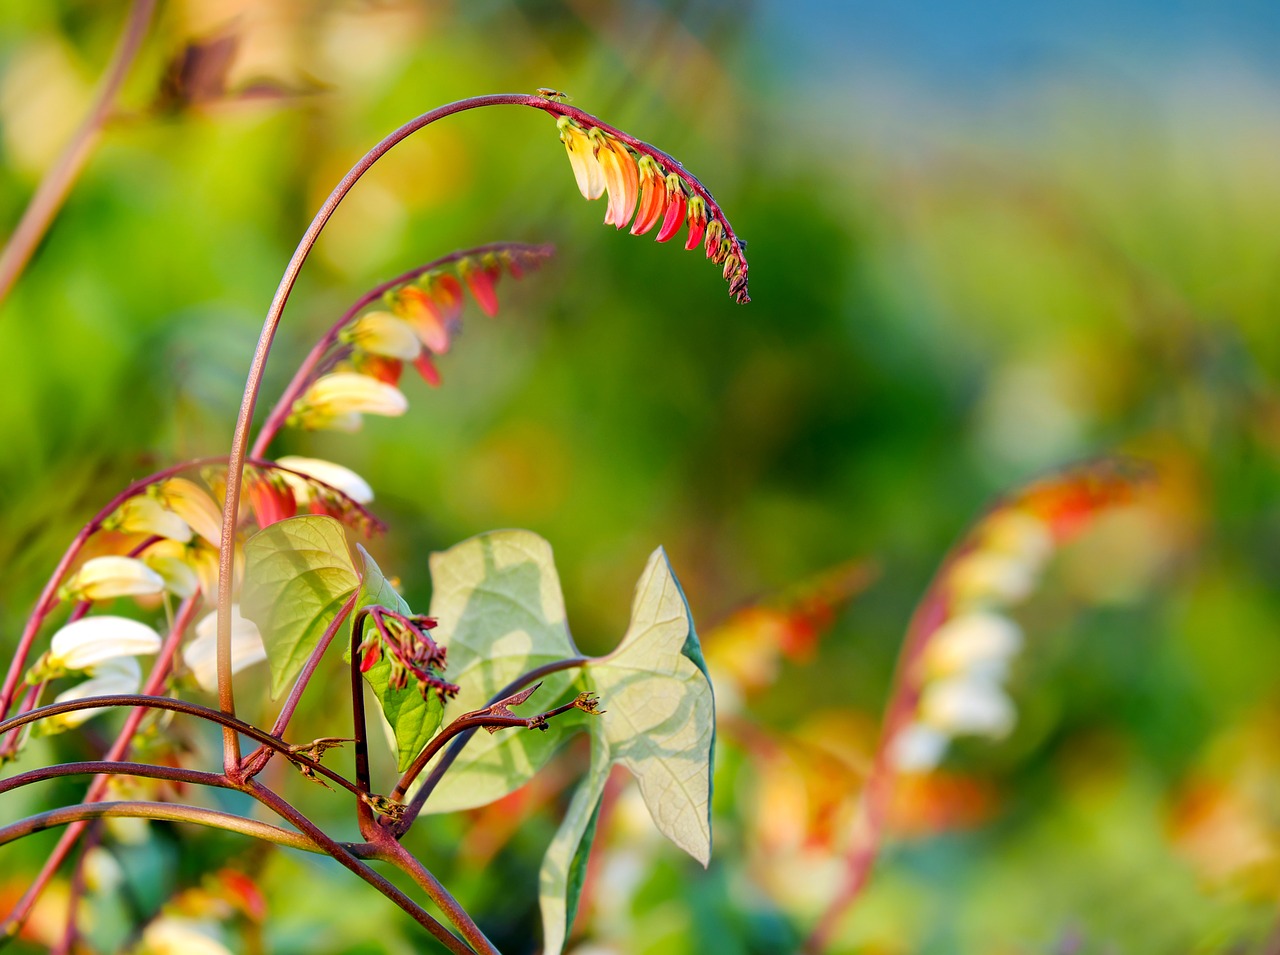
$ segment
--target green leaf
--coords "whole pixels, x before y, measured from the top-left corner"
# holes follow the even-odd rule
[[[342,524],[332,517],[311,515],[284,519],[256,533],[245,543],[245,571],[240,611],[257,625],[263,637],[272,676],[272,697],[277,697],[293,682],[334,616],[359,585]]]
[[[686,600],[661,548],[652,555],[636,588],[629,628],[614,652],[574,669],[551,673],[532,703],[546,710],[571,692],[590,691],[600,695],[603,714],[558,716],[544,734],[507,730],[492,735],[476,733],[425,806],[437,813],[484,804],[511,792],[533,776],[570,734],[584,728],[592,737],[592,762],[546,855],[539,878],[546,953],[558,955],[573,921],[604,783],[613,765],[624,764],[636,779],[658,830],[705,865],[709,861],[711,774],[714,743],[714,701]],[[449,653],[449,678],[463,689],[445,712],[449,718],[483,707],[517,678],[546,663],[578,655],[565,624],[564,604],[548,543],[528,531],[505,531],[479,536],[431,558],[434,594],[431,614],[440,620],[439,634]]]
[[[378,699],[384,715],[393,729],[396,740],[398,771],[404,772],[441,725],[444,708],[434,691],[429,691],[425,699],[413,683],[400,690],[389,687],[390,663],[385,656],[363,675]],[[408,616],[413,612],[396,591],[364,548],[356,545],[362,564],[362,581],[356,609],[376,605],[396,610]],[[349,659],[350,643],[345,649]]]
[[[539,875],[539,891],[545,953],[560,953],[573,923],[586,874],[588,858],[595,831],[601,801],[612,764],[605,741],[597,734],[593,739],[590,765],[586,776],[575,791],[565,816],[545,855]]]
[[[650,814],[661,832],[705,866],[709,863],[711,847],[710,806],[712,764],[715,734],[714,700],[710,682],[699,664],[701,654],[685,598],[662,549],[656,550],[651,557],[634,594],[630,627],[616,650],[585,667],[586,683],[600,698],[604,714],[590,725],[607,740],[611,759],[627,767],[636,778]]]
[[[449,653],[446,677],[461,688],[457,697],[448,703],[448,719],[483,707],[512,680],[544,664],[579,655],[568,633],[563,599],[549,543],[529,531],[509,530],[483,534],[430,557],[433,592],[430,614],[439,620],[438,637]],[[475,733],[450,771],[442,779],[427,804],[428,812],[448,812],[487,804],[511,792],[529,780],[562,744],[576,719],[556,719],[547,732]],[[577,674],[571,670],[548,675],[530,706],[548,708],[565,695]]]

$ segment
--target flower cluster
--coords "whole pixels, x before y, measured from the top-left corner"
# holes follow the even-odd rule
[[[447,352],[460,325],[467,290],[487,316],[497,314],[496,284],[504,272],[519,279],[527,269],[537,268],[550,253],[547,247],[504,245],[458,257],[448,265],[418,273],[384,290],[380,300],[335,330],[324,369],[292,403],[287,423],[296,428],[353,431],[361,427],[363,415],[400,416],[409,406],[398,386],[406,363],[412,365],[429,385],[438,386],[441,380],[434,358]]]
[[[446,666],[446,651],[433,640],[428,632],[438,625],[434,618],[419,615],[407,616],[383,607],[371,607],[366,616],[373,624],[358,647],[361,673],[366,673],[386,658],[390,667],[388,686],[402,691],[412,675],[424,700],[433,689],[441,702],[457,694],[459,687],[440,678],[436,671],[443,672]]]
[[[1002,738],[1012,730],[1017,715],[1003,687],[1011,661],[1024,642],[1020,628],[1007,614],[1012,607],[1029,596],[1053,552],[1083,528],[1102,508],[1130,501],[1140,476],[1120,462],[1106,461],[1085,465],[1032,485],[1015,498],[992,510],[974,529],[944,566],[926,602],[941,607],[940,621],[926,637],[920,652],[907,662],[905,678],[916,697],[914,712],[904,725],[892,727],[887,755],[898,770],[924,772],[937,767],[953,737],[968,735]]]
[[[92,538],[94,555],[80,562],[56,590],[58,601],[80,605],[69,621],[53,634],[48,651],[29,669],[26,682],[34,686],[76,675],[85,678],[57,695],[54,702],[138,692],[142,682],[139,658],[156,654],[161,650],[162,636],[148,624],[117,614],[86,614],[93,604],[123,598],[134,599],[145,612],[167,598],[215,600],[217,595],[221,513],[218,501],[224,496],[225,465],[211,464],[191,467],[192,477],[172,473],[139,487],[100,521]],[[367,534],[382,526],[364,507],[374,496],[367,483],[354,472],[328,461],[287,456],[274,463],[256,462],[249,466],[245,505],[241,517],[261,527],[303,511],[328,514]],[[208,693],[216,691],[216,614],[208,614],[194,626],[194,636],[181,647],[181,659],[197,685]],[[232,605],[232,673],[267,659],[258,628]],[[44,721],[41,732],[58,732],[77,726],[105,710],[85,708]],[[235,584],[238,588],[242,560],[237,537]]]
[[[723,275],[736,302],[748,303],[748,269],[743,242],[737,237],[706,189],[676,161],[660,151],[603,125],[583,125],[578,119],[562,114],[556,122],[578,186],[585,199],[596,200],[607,193],[608,199],[604,223],[620,230],[630,225],[630,234],[643,235],[657,227],[656,242],[668,242],[687,224],[686,251],[704,246],[706,257],[723,268]]]

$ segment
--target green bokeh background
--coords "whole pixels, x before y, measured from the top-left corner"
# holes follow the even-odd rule
[[[395,149],[338,211],[296,289],[268,372],[268,403],[321,330],[370,285],[451,250],[501,239],[556,243],[557,258],[522,283],[503,282],[496,320],[471,310],[438,392],[409,382],[410,413],[351,435],[286,434],[276,450],[339,460],[368,478],[391,532],[372,547],[416,608],[429,602],[426,554],[493,527],[526,526],[553,542],[576,639],[590,653],[609,649],[623,630],[632,586],[653,546],[665,545],[703,625],[854,556],[876,560],[879,580],[839,618],[814,663],[787,665],[750,714],[781,733],[828,709],[871,717],[882,707],[897,646],[912,608],[946,549],[994,496],[1050,468],[1105,452],[1151,455],[1177,477],[1176,529],[1147,548],[1118,528],[1057,570],[1022,618],[1031,639],[1014,686],[1024,723],[1010,742],[962,748],[959,763],[1000,792],[999,808],[981,826],[892,846],[837,946],[855,952],[1263,952],[1275,922],[1280,834],[1277,724],[1280,405],[1273,385],[1280,360],[1280,132],[1275,79],[1223,54],[1202,69],[1050,69],[972,91],[883,66],[821,75],[779,37],[770,5],[552,2],[214,4],[164,3],[112,123],[33,263],[0,313],[0,646],[9,649],[48,573],[79,526],[127,481],[184,457],[225,453],[254,341],[284,263],[318,203],[363,150],[412,115],[464,95],[548,87],[678,157],[710,186],[749,245],[752,304],[737,307],[702,256],[599,227],[604,205],[582,202],[549,118],[510,107],[458,116]],[[708,872],[649,842],[623,913],[587,912],[578,926],[605,951],[753,953],[791,950],[814,914],[762,889],[752,857],[754,773],[730,742],[720,757],[717,858]],[[11,223],[83,110],[125,11],[64,0],[0,9],[0,222]],[[408,952],[425,944],[393,908],[330,863],[273,851],[260,864],[271,908],[263,952]],[[537,950],[536,865],[557,821],[553,803],[483,868],[458,849],[472,819],[435,820],[419,848],[510,954]],[[1215,877],[1180,847],[1176,818],[1194,780],[1240,781],[1262,809],[1248,836],[1263,866]],[[242,40],[231,87],[267,81],[297,94],[160,113],[151,108],[166,62],[187,42],[229,22]],[[155,844],[120,849],[132,882],[156,892],[244,854],[234,838],[161,835]],[[79,795],[70,783],[0,798],[0,822]],[[0,850],[5,880],[19,879],[52,843],[44,836]],[[343,733],[339,688],[305,714],[309,734]],[[129,914],[107,899],[98,920],[103,940],[124,937]],[[323,814],[338,803],[298,779],[285,785]],[[92,733],[41,752],[79,759]]]

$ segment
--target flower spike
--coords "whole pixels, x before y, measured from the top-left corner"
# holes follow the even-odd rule
[[[557,126],[581,194],[591,201],[608,192],[608,205],[604,222],[621,230],[631,222],[631,234],[644,234],[658,226],[657,242],[671,241],[686,221],[690,230],[684,248],[692,251],[705,241],[707,257],[721,266],[732,297],[741,304],[749,301],[745,244],[733,230],[709,191],[673,157],[559,100],[543,98],[531,104],[557,117]]]

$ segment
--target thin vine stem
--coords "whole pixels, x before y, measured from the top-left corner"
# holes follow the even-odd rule
[[[250,452],[252,457],[262,457],[273,440],[284,426],[294,403],[308,385],[313,374],[331,347],[337,342],[340,332],[364,309],[375,302],[387,292],[422,275],[465,258],[506,251],[526,252],[546,257],[554,253],[553,245],[534,245],[512,242],[498,242],[463,250],[458,250],[401,274],[372,288],[351,305],[314,345],[267,416]]]
[[[434,767],[410,802],[395,829],[399,837],[406,833],[420,813],[431,793],[458,757],[467,743],[477,730],[476,726],[459,733]],[[491,706],[550,674],[583,666],[590,662],[590,658],[581,656],[550,662],[527,672],[514,680],[492,697],[487,705]],[[402,777],[401,785],[396,788],[403,795],[412,779],[407,784]],[[422,760],[418,771],[425,767],[427,760]]]
[[[155,8],[155,0],[134,0],[112,58],[103,77],[90,110],[54,164],[43,177],[0,255],[0,304],[6,298],[22,273],[90,156],[94,143],[109,117],[113,102],[141,45]]]
[[[163,780],[228,789],[239,788],[224,775],[170,766],[115,760],[96,760],[57,764],[37,768],[0,780],[0,795],[19,788],[51,779],[69,776],[86,775],[104,776],[119,775]]]
[[[141,801],[91,802],[90,803],[58,808],[30,816],[0,828],[0,846],[43,830],[102,818],[123,817],[196,824],[236,832],[273,843],[314,853],[326,852],[306,835],[256,820],[202,807],[179,804]]]
[[[0,733],[46,718],[84,709],[120,706],[130,706],[171,711],[207,720],[218,724],[230,731],[244,735],[281,753],[294,762],[355,794],[360,795],[359,788],[340,774],[297,751],[295,747],[250,724],[217,710],[187,701],[167,697],[136,694],[118,694],[83,698],[47,705],[13,717],[0,723]],[[235,780],[235,774],[230,772],[231,779]]]
[[[502,955],[466,911],[421,861],[397,841],[393,839],[386,842],[376,857],[394,865],[409,876],[427,895],[458,930],[474,950],[482,955]]]
[[[330,622],[317,645],[313,650],[297,679],[271,730],[273,736],[282,738],[312,677],[316,671],[329,645],[355,606],[359,595],[358,589],[344,604]],[[264,745],[244,758],[242,766],[243,775],[252,776],[260,773],[276,750]]]
[[[65,831],[34,880],[0,926],[0,935],[14,934],[26,920],[42,892],[83,833],[85,826],[76,822]],[[199,604],[199,593],[186,599],[181,605],[143,688],[146,695],[152,696],[159,693],[167,683],[178,647],[188,628]],[[123,727],[106,754],[106,761],[120,761],[127,754],[133,739],[146,713],[145,709],[135,708],[126,716]],[[100,777],[91,783],[82,802],[89,803],[101,800],[109,779]]]
[[[318,847],[372,886],[413,918],[448,949],[458,955],[475,955],[473,950],[392,883],[362,862],[349,846],[336,842],[307,817],[279,797],[274,792],[252,779],[245,782],[246,791],[292,823]]]

